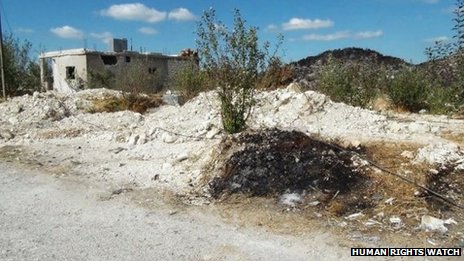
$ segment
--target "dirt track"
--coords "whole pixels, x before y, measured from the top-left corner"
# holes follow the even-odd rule
[[[180,210],[175,206],[164,203],[155,198],[148,204],[151,208],[140,207],[125,194],[114,195],[102,188],[79,181],[66,178],[54,178],[44,173],[6,164],[0,163],[1,180],[0,185],[0,260],[7,260],[327,260],[346,259],[349,255],[349,249],[340,247],[328,235],[322,234],[306,235],[302,237],[275,235],[261,229],[239,228],[231,224],[225,224],[215,215],[198,209]]]

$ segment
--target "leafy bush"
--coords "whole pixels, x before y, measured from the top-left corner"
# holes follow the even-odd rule
[[[423,73],[420,69],[405,68],[400,72],[391,80],[390,84],[387,89],[387,93],[393,104],[394,105],[400,108],[403,108],[409,111],[416,112],[427,107],[426,104],[428,87]]]
[[[109,70],[105,70],[101,72],[97,71],[89,70],[89,73],[88,88],[94,89],[97,88],[111,88],[116,85],[115,84],[116,78],[114,74]]]
[[[236,133],[242,131],[245,127],[247,118],[250,114],[254,101],[253,97],[255,88],[259,78],[259,73],[263,71],[266,66],[266,59],[268,52],[269,43],[265,42],[262,48],[258,43],[257,27],[251,27],[247,28],[238,9],[235,9],[234,16],[234,25],[233,30],[228,30],[224,24],[216,19],[215,10],[212,8],[204,12],[197,28],[197,45],[199,53],[201,67],[204,69],[213,86],[219,86],[218,93],[221,103],[221,113],[223,126],[226,132],[231,133]]]
[[[446,88],[440,87],[433,88],[429,88],[427,92],[427,97],[426,102],[430,113],[435,114],[446,114],[457,111],[457,109],[451,101],[455,100],[454,99],[454,90],[450,87]]]
[[[333,59],[329,59],[328,63],[323,67],[319,73],[319,79],[317,85],[318,90],[328,95],[334,101],[347,103],[355,106],[366,107],[376,96],[378,92],[383,86],[382,86],[385,75],[383,71],[379,69],[374,69],[366,63],[359,62],[347,63],[342,63]]]
[[[174,77],[174,84],[173,89],[180,92],[184,98],[188,100],[196,96],[201,92],[207,90],[211,88],[210,84],[209,84],[207,76],[204,71],[199,70],[197,64],[192,60],[188,65],[183,67]]]

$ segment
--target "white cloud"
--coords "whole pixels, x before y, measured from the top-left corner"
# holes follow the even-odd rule
[[[384,35],[383,31],[379,30],[377,31],[366,31],[362,32],[352,33],[348,31],[341,31],[330,34],[311,34],[303,36],[303,40],[308,41],[332,41],[344,39],[369,39],[379,37]]]
[[[172,20],[183,21],[192,21],[197,19],[196,16],[187,9],[185,8],[178,8],[169,12],[168,17],[168,18]]]
[[[82,31],[70,26],[66,25],[65,26],[53,28],[50,29],[50,31],[60,38],[75,39],[81,39],[84,37],[84,33]]]
[[[110,32],[104,32],[102,33],[90,33],[90,37],[91,36],[102,41],[103,43],[108,44],[109,44],[113,37],[113,34]]]
[[[328,19],[326,20],[317,19],[313,20],[310,19],[292,18],[287,22],[282,24],[282,28],[285,30],[289,30],[310,29],[315,29],[332,27],[334,24],[334,22]]]
[[[430,39],[425,39],[425,42],[433,43],[438,42],[445,42],[449,40],[449,38],[445,36],[437,36],[439,37],[428,38]]]
[[[303,40],[310,41],[331,41],[343,39],[350,38],[351,34],[347,31],[340,31],[342,32],[338,32],[331,34],[311,34],[303,36]]]
[[[142,27],[138,29],[139,32],[143,34],[149,35],[153,35],[157,33],[157,30],[153,29],[155,28],[147,27]]]
[[[354,37],[358,39],[365,39],[376,38],[384,35],[384,32],[382,30],[378,30],[376,31],[368,31],[360,32],[356,33]]]
[[[100,15],[111,17],[118,20],[126,20],[143,21],[151,23],[155,23],[166,19],[167,13],[165,12],[159,11],[153,8],[150,8],[140,3],[130,3],[132,4],[127,4],[113,5],[106,9],[100,11]]]

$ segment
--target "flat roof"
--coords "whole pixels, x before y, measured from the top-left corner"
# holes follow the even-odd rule
[[[45,52],[40,54],[39,58],[49,58],[67,56],[71,56],[91,54],[106,55],[137,55],[144,56],[142,55],[161,57],[182,57],[179,55],[164,55],[160,53],[152,52],[148,52],[142,53],[131,51],[118,52],[104,51],[98,51],[84,48],[80,48],[78,49],[70,49],[57,51]]]

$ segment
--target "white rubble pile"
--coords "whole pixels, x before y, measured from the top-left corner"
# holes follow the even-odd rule
[[[456,168],[460,169],[464,169],[464,151],[462,151],[458,145],[450,143],[443,143],[439,143],[431,144],[420,149],[419,149],[415,158],[415,162],[432,164],[447,165],[452,165],[456,166]]]
[[[99,99],[111,95],[120,95],[119,92],[102,89],[93,89],[67,95],[50,92],[18,97],[0,104],[0,145],[24,145],[34,151],[34,155],[52,158],[54,163],[72,166],[85,176],[107,181],[118,186],[133,185],[143,187],[160,186],[169,188],[181,193],[186,193],[201,181],[203,167],[209,164],[224,133],[221,125],[220,106],[215,91],[203,93],[182,106],[165,105],[151,110],[143,115],[129,111],[110,113],[86,113],[93,99]],[[368,141],[372,140],[409,141],[425,144],[446,143],[436,135],[443,128],[462,129],[464,121],[454,121],[452,125],[440,118],[439,123],[423,118],[416,122],[410,119],[397,121],[379,113],[339,103],[333,102],[324,95],[313,91],[301,92],[294,85],[284,89],[257,93],[255,106],[248,123],[252,129],[271,128],[279,128],[289,130],[297,130],[310,134],[318,134],[327,138],[337,138],[348,140]],[[417,161],[425,157],[433,161],[441,161],[440,152],[430,152],[433,157],[424,156],[427,150],[417,153]],[[455,156],[453,160],[463,159],[462,153]],[[454,146],[445,148],[454,151]]]

